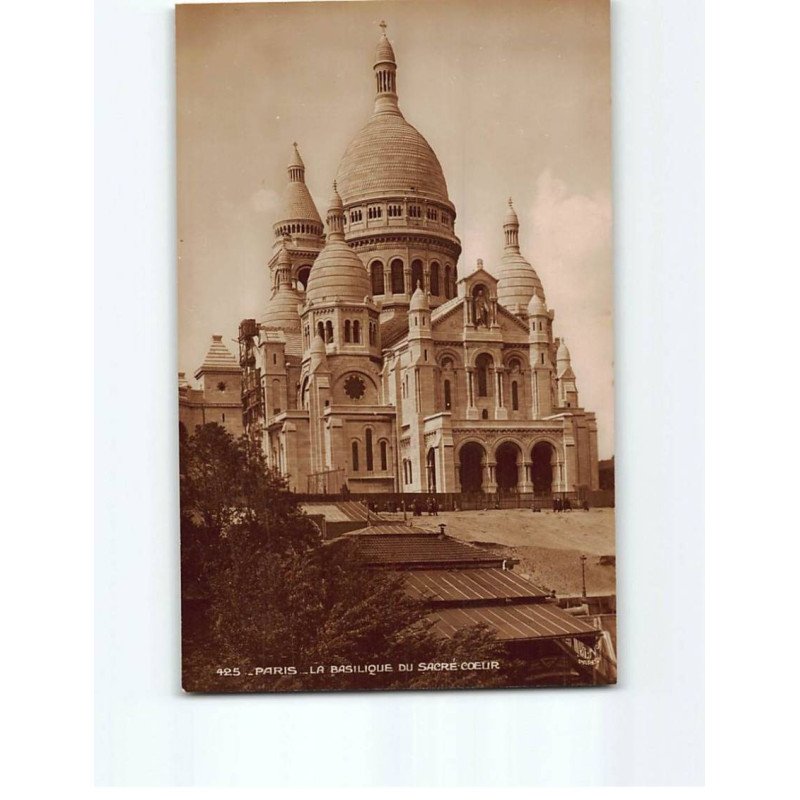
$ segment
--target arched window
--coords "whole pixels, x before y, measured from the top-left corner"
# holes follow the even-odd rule
[[[298,271],[297,275],[298,283],[301,284],[304,289],[307,285],[311,269],[311,266],[302,266]]]
[[[365,433],[366,467],[367,471],[373,471],[373,451],[372,430],[368,428]]]
[[[392,292],[396,294],[401,294],[405,292],[404,275],[404,270],[402,261],[399,259],[394,259],[391,264],[391,270]]]
[[[415,291],[418,285],[424,290],[425,290],[422,261],[417,259],[412,262],[411,269],[411,286],[410,290],[411,292]]]
[[[372,263],[371,268],[371,273],[372,291],[373,295],[383,295],[385,290],[384,277],[384,270],[382,262],[378,261]]]
[[[452,405],[451,390],[451,385],[450,380],[445,379],[444,384],[444,404],[445,410],[450,410]]]
[[[353,441],[351,446],[352,450],[352,469],[355,473],[359,471],[359,447],[357,441]]]
[[[325,338],[327,343],[333,343],[334,339],[332,320],[328,320],[325,326],[326,336]]]
[[[444,290],[445,296],[448,300],[453,296],[451,289],[451,269],[449,265],[445,266],[444,281]]]
[[[492,364],[492,360],[490,356],[486,354],[481,354],[476,361],[477,385],[477,394],[480,398],[488,396],[488,374],[489,368]]]
[[[380,467],[382,471],[386,471],[388,468],[388,461],[387,442],[384,440],[380,442],[379,450],[380,448]]]
[[[519,410],[518,385],[516,381],[513,381],[511,386],[512,402],[512,410]]]
[[[324,324],[321,320],[317,325],[317,331],[319,336],[325,341],[325,328]]]
[[[440,292],[439,286],[440,272],[440,267],[438,262],[432,262],[430,269],[430,294],[434,296],[439,296]]]
[[[344,324],[344,340],[349,343],[351,340],[351,322],[347,319]]]
[[[356,320],[353,323],[353,343],[361,343],[360,326],[360,322]]]

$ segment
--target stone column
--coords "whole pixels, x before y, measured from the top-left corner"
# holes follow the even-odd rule
[[[532,473],[532,461],[523,461],[523,465],[522,480],[520,486],[520,492],[527,493],[533,492]]]
[[[495,419],[508,419],[508,410],[505,405],[504,388],[504,379],[505,369],[502,367],[495,367]]]
[[[552,466],[553,478],[553,483],[552,492],[561,492],[566,491],[563,482],[563,462],[558,461]]]
[[[474,403],[474,367],[466,367],[465,370],[466,376],[467,402],[466,415],[467,419],[478,419],[478,411]]]
[[[495,473],[496,462],[487,460],[485,463],[484,474],[484,482],[485,490],[490,493],[495,493],[497,490],[496,478]]]

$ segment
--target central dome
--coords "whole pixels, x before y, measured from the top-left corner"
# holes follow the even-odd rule
[[[393,49],[385,34],[385,24],[381,24],[383,34],[377,46],[373,68],[376,84],[376,93],[373,115],[349,145],[340,163],[336,181],[345,205],[387,197],[401,197],[410,195],[450,205],[445,180],[439,160],[425,138],[405,120],[398,106],[396,75],[397,67]]]
[[[337,186],[345,204],[384,196],[415,195],[449,204],[446,182],[438,159],[426,139],[398,113],[380,113],[374,115],[349,145],[340,163],[337,178]]]

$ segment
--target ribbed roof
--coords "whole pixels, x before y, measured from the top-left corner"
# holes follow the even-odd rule
[[[204,372],[231,371],[240,371],[239,365],[236,359],[223,343],[223,339],[222,335],[213,335],[211,345],[202,364],[195,373],[196,378],[200,377]]]
[[[550,594],[512,571],[493,568],[452,570],[417,570],[406,573],[406,590],[414,597],[432,602],[458,602],[463,603],[490,600],[515,600],[522,599],[537,600],[547,598]]]
[[[408,315],[404,314],[393,317],[387,321],[380,324],[381,342],[383,348],[387,348],[392,346],[402,339],[409,331],[409,322]]]
[[[359,302],[363,302],[364,298],[371,295],[371,283],[366,269],[363,263],[350,246],[343,241],[329,240],[313,264],[306,288],[306,301],[319,301],[336,298]]]
[[[269,301],[259,322],[266,327],[288,330],[300,329],[300,316],[298,308],[303,302],[301,294],[292,286],[281,285]]]
[[[413,533],[368,535],[362,531],[358,536],[352,538],[355,549],[355,556],[358,561],[372,565],[397,565],[460,564],[465,563],[470,564],[485,563],[489,566],[494,566],[503,559],[495,555],[487,553],[473,546],[449,537],[434,533]]]
[[[375,62],[376,64],[386,62],[395,63],[395,55],[392,47],[384,31],[376,49]]]
[[[313,302],[338,299],[355,302],[363,302],[365,297],[371,296],[371,283],[369,275],[364,264],[351,247],[345,242],[343,231],[344,220],[341,201],[335,181],[327,219],[329,232],[326,245],[319,254],[312,267],[306,288],[306,302]]]
[[[478,624],[485,624],[500,641],[519,640],[570,638],[579,635],[600,635],[588,620],[574,617],[554,604],[537,602],[511,605],[502,604],[462,608],[438,608],[429,618],[434,622],[434,630],[446,638],[451,638],[463,628]]]
[[[292,146],[292,152],[290,156],[289,167],[299,167],[304,169],[305,167],[304,163],[301,157],[299,152],[297,143],[295,141]]]
[[[522,256],[520,252],[507,249],[503,254],[498,272],[497,297],[499,303],[514,312],[525,311],[534,293],[544,295],[541,281],[531,264]]]
[[[382,196],[417,195],[443,202],[449,202],[446,182],[438,159],[426,139],[398,113],[383,113],[374,115],[351,142],[340,163],[337,178],[338,187],[345,204]]]
[[[513,207],[513,203],[511,198],[509,198],[508,203],[508,209],[505,215],[504,220],[504,225],[512,225],[519,226],[519,220],[515,210]]]
[[[290,181],[285,187],[280,221],[293,220],[302,220],[313,221],[322,226],[322,221],[314,202],[305,183],[300,181]]]

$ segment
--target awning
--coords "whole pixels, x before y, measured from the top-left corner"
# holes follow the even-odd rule
[[[487,568],[483,569],[439,570],[416,570],[405,573],[406,585],[410,594],[415,597],[435,602],[518,599],[519,598],[544,598],[548,593],[509,570]]]
[[[435,631],[450,639],[459,630],[482,622],[493,630],[498,639],[502,641],[569,637],[600,633],[592,625],[581,619],[572,616],[553,604],[540,602],[525,604],[509,604],[460,608],[446,608],[435,611],[429,617],[434,623]]]

